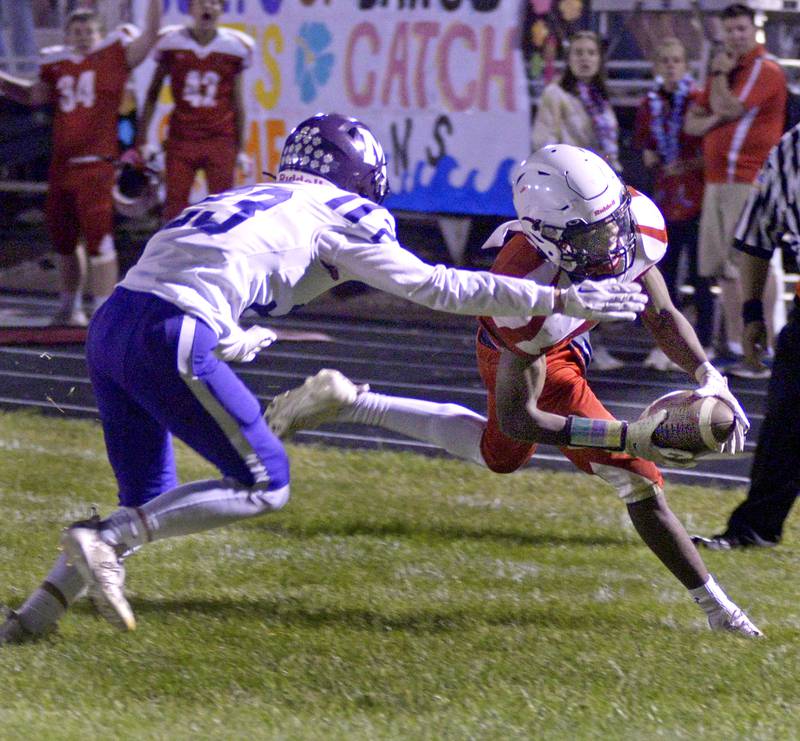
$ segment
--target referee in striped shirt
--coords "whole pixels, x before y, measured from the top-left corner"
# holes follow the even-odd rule
[[[793,308],[778,338],[773,367],[768,389],[765,416],[759,434],[751,472],[751,482],[747,497],[731,514],[725,532],[708,538],[694,536],[695,543],[716,550],[727,550],[744,547],[768,547],[777,545],[781,538],[784,523],[800,491],[800,283],[797,284]],[[791,250],[800,267],[800,124],[787,131],[771,151],[737,225],[735,247],[743,253],[740,265],[743,296],[743,347],[746,364],[755,369],[761,366],[761,357],[767,346],[762,300],[770,258],[778,246]]]

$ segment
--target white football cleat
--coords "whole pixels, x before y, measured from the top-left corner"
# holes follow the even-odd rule
[[[724,631],[741,634],[747,637],[754,638],[764,637],[764,634],[752,623],[742,609],[736,608],[732,612],[722,609],[717,611],[708,617],[708,622],[711,629],[715,631]]]
[[[134,614],[124,594],[125,571],[114,548],[102,540],[97,523],[91,520],[75,523],[65,530],[61,539],[61,544],[67,555],[68,562],[77,568],[89,588],[89,596],[99,613],[109,622],[120,630],[134,630],[136,626]]]
[[[268,406],[265,413],[270,428],[277,437],[284,438],[288,437],[298,430],[314,428],[323,423],[334,419],[341,409],[355,402],[358,394],[370,390],[368,385],[356,385],[340,372],[333,369],[323,369],[313,376],[308,377],[301,386],[278,395]]]

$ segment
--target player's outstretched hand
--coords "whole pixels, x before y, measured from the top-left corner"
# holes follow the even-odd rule
[[[696,462],[694,454],[688,451],[657,446],[652,440],[653,433],[660,423],[666,418],[668,411],[663,408],[660,412],[633,422],[628,422],[625,441],[625,452],[633,456],[650,460],[661,466],[692,467]]]
[[[276,332],[268,328],[255,325],[244,331],[238,339],[232,342],[218,346],[216,352],[217,357],[227,362],[251,362],[259,352],[272,344],[277,338]]]
[[[695,375],[699,386],[694,393],[699,397],[714,396],[720,399],[728,405],[734,413],[735,423],[733,432],[722,446],[721,453],[735,455],[743,452],[745,437],[750,428],[750,423],[741,405],[729,389],[727,378],[721,375],[711,363],[705,362],[696,370]]]
[[[598,321],[607,320],[632,320],[643,311],[648,299],[638,283],[621,283],[612,278],[599,281],[587,280],[572,286],[561,293],[562,305],[560,313],[570,316]]]

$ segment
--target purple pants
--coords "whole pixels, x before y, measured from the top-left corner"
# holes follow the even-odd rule
[[[284,448],[265,423],[258,400],[228,366],[213,354],[218,339],[206,324],[156,296],[119,287],[92,318],[87,341],[87,361],[103,427],[108,456],[118,482],[120,505],[135,507],[178,485],[171,436],[175,435],[219,469],[222,475],[250,486],[258,482],[268,482],[268,490],[279,489],[289,484],[289,464]]]

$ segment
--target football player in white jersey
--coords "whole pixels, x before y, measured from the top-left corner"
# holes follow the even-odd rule
[[[399,245],[392,216],[380,204],[388,191],[386,163],[382,147],[364,124],[336,114],[320,114],[301,123],[286,139],[277,181],[213,195],[170,221],[148,243],[143,254],[91,322],[86,353],[104,431],[108,455],[118,481],[120,508],[103,521],[96,517],[69,527],[62,539],[65,552],[37,590],[0,628],[0,643],[17,642],[48,631],[88,584],[100,611],[121,629],[134,628],[134,616],[124,595],[124,574],[118,555],[154,540],[196,532],[282,508],[289,496],[289,467],[284,447],[266,426],[257,400],[227,363],[250,361],[276,338],[265,326],[240,327],[239,320],[246,308],[264,315],[283,315],[344,281],[355,279],[434,309],[472,315],[545,316],[556,310],[582,320],[608,317],[635,318],[646,301],[638,286],[610,281],[552,288],[531,280],[428,265]],[[221,479],[178,485],[170,436],[175,435],[220,469]]]
[[[482,316],[476,343],[479,370],[487,390],[487,418],[461,406],[381,395],[356,386],[337,371],[325,369],[301,386],[276,398],[266,410],[273,430],[280,436],[330,420],[379,426],[431,444],[499,473],[514,472],[527,463],[539,442],[555,445],[582,471],[599,476],[617,490],[640,537],[705,610],[711,628],[758,636],[760,632],[714,581],[684,529],[663,498],[663,477],[654,462],[686,466],[692,462],[691,453],[657,447],[650,437],[665,413],[632,423],[615,420],[594,395],[584,373],[592,353],[586,333],[596,324],[555,313],[547,317]],[[536,152],[519,167],[511,180],[518,219],[501,226],[489,240],[488,246],[503,246],[491,271],[497,274],[525,277],[545,285],[565,287],[588,277],[640,282],[650,299],[642,318],[666,354],[697,380],[699,394],[720,396],[731,406],[736,419],[735,432],[724,452],[740,453],[749,423],[741,407],[727,388],[727,382],[708,361],[692,327],[673,305],[656,264],[667,248],[663,217],[649,198],[627,187],[598,155],[570,145],[550,145]]]

